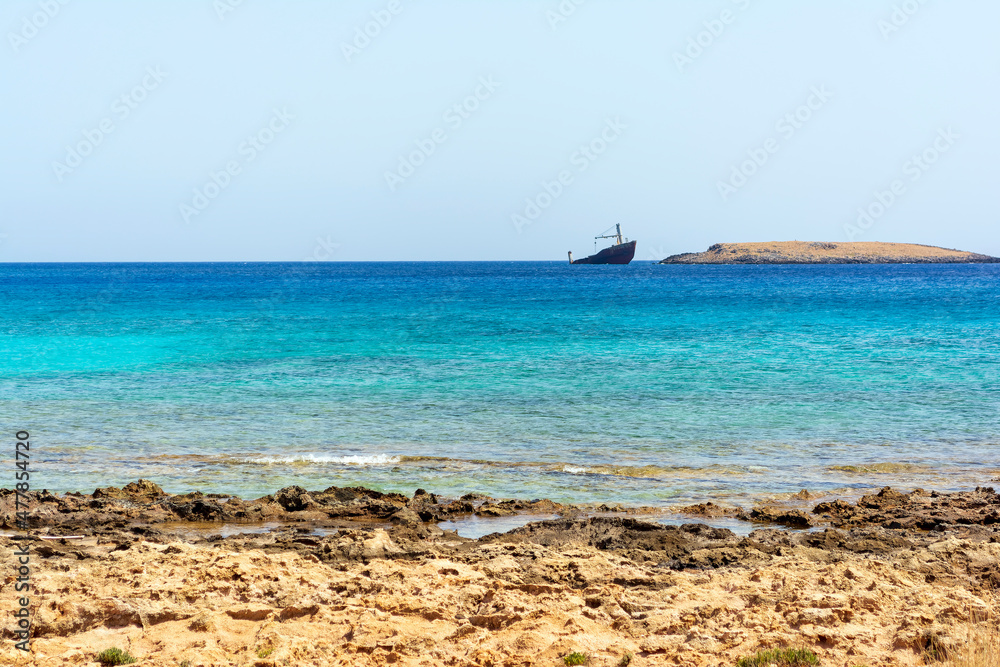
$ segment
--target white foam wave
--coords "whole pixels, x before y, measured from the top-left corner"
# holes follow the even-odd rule
[[[323,464],[332,464],[362,466],[381,466],[397,464],[402,460],[399,456],[385,455],[364,455],[336,456],[308,454],[291,456],[270,456],[247,458],[241,459],[240,462],[264,465]]]

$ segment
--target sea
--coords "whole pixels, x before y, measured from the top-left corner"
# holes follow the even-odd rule
[[[685,266],[635,262],[628,266],[571,266],[563,262],[375,263],[91,264],[0,264],[0,424],[10,448],[0,486],[13,486],[15,433],[30,432],[32,488],[85,492],[146,477],[172,493],[198,491],[254,498],[286,487],[361,486],[410,494],[420,488],[451,498],[474,492],[501,498],[546,498],[568,503],[666,507],[710,501],[745,505],[767,498],[788,498],[805,488],[814,496],[858,495],[885,486],[951,491],[989,485],[1000,478],[1000,265]]]

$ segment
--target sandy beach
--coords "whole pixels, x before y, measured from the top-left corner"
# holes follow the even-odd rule
[[[96,665],[99,651],[121,648],[149,666],[257,665],[561,665],[572,652],[586,655],[590,665],[727,665],[763,649],[787,647],[812,649],[823,665],[915,665],[960,656],[970,634],[996,637],[997,588],[1000,581],[1000,498],[991,488],[955,494],[885,490],[854,502],[819,502],[808,512],[785,507],[723,508],[709,504],[686,508],[692,523],[667,526],[618,512],[590,512],[545,501],[498,501],[474,495],[451,501],[421,491],[412,497],[354,488],[309,492],[293,486],[252,502],[194,494],[170,497],[151,482],[141,481],[120,489],[99,489],[93,494],[34,494],[29,538],[13,537],[13,491],[0,491],[5,569],[0,606],[6,616],[16,608],[14,549],[31,548],[33,633],[31,657],[15,649],[9,623],[0,653],[0,665]],[[465,516],[534,516],[544,512],[562,517],[471,540],[437,527],[439,521]],[[754,522],[747,536],[707,526],[713,516],[736,514]]]

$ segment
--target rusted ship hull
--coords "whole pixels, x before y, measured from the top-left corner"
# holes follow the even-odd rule
[[[594,255],[579,259],[573,260],[571,264],[613,264],[626,265],[630,263],[634,257],[636,248],[636,241],[629,242],[613,246],[604,249]]]

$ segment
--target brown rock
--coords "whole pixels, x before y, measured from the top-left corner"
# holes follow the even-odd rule
[[[1000,259],[976,253],[912,244],[869,242],[848,242],[840,243],[790,241],[786,242],[736,243],[722,243],[713,245],[704,253],[686,253],[672,256],[662,260],[662,264],[883,264],[906,263],[999,263]]]
[[[285,510],[291,512],[297,512],[312,508],[317,506],[315,502],[304,488],[297,486],[291,486],[279,490],[275,495],[275,501]]]
[[[791,510],[770,506],[754,508],[751,512],[750,515],[751,520],[757,522],[770,523],[792,527],[801,528],[806,528],[813,525],[809,517],[805,512],[798,510]]]
[[[403,508],[390,517],[390,521],[395,524],[416,525],[421,523],[421,517],[415,512],[408,508]]]
[[[682,507],[677,510],[679,513],[702,517],[717,518],[731,516],[736,516],[742,511],[738,508],[733,508],[720,506],[710,502]]]
[[[148,480],[140,479],[135,482],[128,483],[122,490],[122,493],[134,500],[144,500],[148,502],[164,497],[166,495],[160,486]]]

